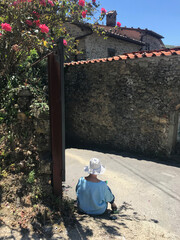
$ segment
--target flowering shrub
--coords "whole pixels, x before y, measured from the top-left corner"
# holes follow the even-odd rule
[[[54,6],[54,3],[50,0],[48,0],[48,3],[52,6]]]
[[[63,40],[63,45],[66,46],[67,46],[67,42],[64,38]]]
[[[85,3],[85,0],[79,0],[79,5],[83,7],[84,7]]]
[[[27,120],[23,125],[23,129],[32,128],[32,123],[31,118],[38,117],[35,115],[48,114],[48,94],[47,83],[48,79],[47,58],[42,58],[45,55],[56,48],[59,37],[63,37],[63,43],[66,57],[70,56],[74,53],[77,54],[77,43],[73,37],[71,37],[65,23],[83,22],[86,17],[87,22],[97,9],[98,5],[95,0],[0,0],[0,111],[0,124],[4,122],[7,128],[8,135],[12,136],[13,142],[11,140],[9,145],[7,144],[6,155],[14,161],[18,160],[14,156],[15,150],[15,146],[20,146],[23,151],[31,145],[34,153],[28,159],[23,158],[24,162],[31,163],[37,162],[38,153],[34,143],[35,137],[32,131],[32,138],[27,137],[27,131],[18,131],[17,124],[21,125],[17,120],[18,113],[22,113],[23,118]],[[29,89],[33,96],[31,103],[30,110],[21,108],[16,95],[23,89]],[[30,179],[33,175],[28,178],[28,182],[34,182]],[[102,20],[104,16],[102,14],[99,19]],[[40,57],[43,61],[38,61]]]
[[[26,24],[30,26],[34,25],[32,24],[34,23],[30,20],[26,20]]]
[[[2,82],[6,82],[8,78],[16,72],[17,66],[23,62],[32,49],[36,49],[39,55],[42,55],[47,52],[53,50],[57,43],[57,39],[60,37],[65,37],[65,54],[67,57],[73,53],[77,54],[76,41],[70,35],[63,24],[66,22],[81,22],[85,18],[89,21],[99,5],[96,4],[96,0],[66,0],[62,1],[54,0],[1,0],[0,3],[0,88]],[[105,9],[100,12],[106,13]],[[102,15],[100,19],[102,21]]]
[[[121,23],[119,22],[117,22],[117,27],[121,27]]]
[[[67,58],[72,56],[72,54],[78,54],[77,45],[79,42],[72,37],[66,28],[66,22],[70,23],[83,22],[86,17],[87,22],[94,14],[99,6],[96,2],[96,0],[0,0],[0,109],[5,108],[4,106],[8,104],[10,111],[13,105],[12,100],[9,94],[9,91],[20,86],[31,86],[39,88],[43,85],[39,84],[44,76],[44,71],[40,73],[36,74],[36,67],[32,67],[33,62],[45,55],[57,47],[59,37],[64,37],[63,43],[65,51],[65,57]],[[35,52],[36,58],[31,58],[34,61],[28,61],[27,60],[33,51]],[[100,15],[99,19],[102,20],[104,15]],[[6,114],[10,117],[10,113]],[[106,10],[102,11],[105,14]]]
[[[106,14],[106,12],[107,12],[105,8],[101,8],[101,14]]]
[[[40,20],[38,19],[39,20],[34,20],[33,23],[35,23],[35,24],[38,28],[40,25]]]
[[[49,32],[49,28],[44,24],[40,24],[39,27],[40,28],[42,33],[48,33]]]
[[[8,32],[11,32],[12,28],[10,25],[11,24],[6,23],[2,23],[1,25],[2,29]]]
[[[87,13],[87,10],[83,11],[82,12],[82,17],[85,18]]]

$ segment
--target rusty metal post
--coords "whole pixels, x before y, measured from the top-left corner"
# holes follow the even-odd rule
[[[62,131],[62,181],[65,181],[65,103],[64,86],[64,49],[63,38],[59,38],[58,45],[58,52],[60,68],[61,86],[61,115],[62,123],[61,121]]]
[[[53,178],[52,176],[53,184],[53,191],[55,195],[62,196],[62,182],[65,176],[65,137],[64,114],[64,75],[63,70],[64,72],[63,49],[63,41],[61,38],[58,49],[58,54],[56,55],[53,53],[48,56],[48,71],[49,91],[49,95],[50,117],[51,141],[52,160],[52,164]],[[60,49],[60,45],[62,45],[61,47]]]

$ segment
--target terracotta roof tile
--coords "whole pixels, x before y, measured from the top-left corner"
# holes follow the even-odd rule
[[[115,55],[114,60],[119,60],[121,58],[117,56],[116,57]]]
[[[128,58],[133,59],[135,58],[135,54],[131,53],[127,53],[129,54],[126,54]]]
[[[174,52],[177,52],[173,49],[170,49],[170,51],[173,55]]]
[[[170,51],[169,52],[163,51],[162,50],[162,54],[166,56],[168,56],[172,55]]]
[[[110,57],[106,60],[111,61],[113,60],[113,57]]]
[[[135,53],[135,58],[142,58],[143,57],[141,53]]]
[[[153,53],[146,53],[146,57],[152,57],[153,55]]]
[[[103,62],[106,62],[107,60],[107,58],[105,58],[100,60]]]
[[[119,55],[120,59],[125,60],[128,58],[126,55],[120,55],[120,57]]]
[[[157,56],[161,56],[161,52],[153,52],[153,55]]]
[[[106,62],[117,61],[122,60],[139,58],[139,59],[143,57],[149,57],[147,58],[154,57],[167,56],[176,55],[180,55],[180,47],[176,47],[178,48],[168,49],[169,48],[165,49],[149,51],[143,51],[128,53],[126,53],[122,55],[106,58],[95,59],[84,61],[85,60],[81,61],[73,62],[69,63],[65,63],[65,66],[75,65],[86,64],[93,63]]]

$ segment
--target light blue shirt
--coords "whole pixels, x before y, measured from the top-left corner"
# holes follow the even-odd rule
[[[78,182],[77,186],[76,187],[76,191],[78,203],[78,206],[80,210],[88,214],[97,215],[104,213],[107,207],[107,202],[112,202],[114,198],[114,196],[111,191],[110,189],[104,181],[101,181],[97,183],[92,182],[88,181],[83,177],[81,177]]]

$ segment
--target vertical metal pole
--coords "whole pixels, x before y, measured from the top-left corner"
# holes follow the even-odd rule
[[[63,38],[59,38],[58,45],[58,52],[60,68],[61,87],[61,116],[62,122],[61,120],[62,134],[62,181],[65,181],[65,107],[64,84],[64,51]]]
[[[63,39],[60,39],[58,45],[58,57],[53,54],[49,55],[48,60],[48,64],[49,86],[49,97],[50,115],[51,137],[51,144],[53,172],[53,191],[55,195],[62,196],[62,180],[65,179],[65,133],[64,100],[64,65],[63,56],[64,58],[63,51]]]

